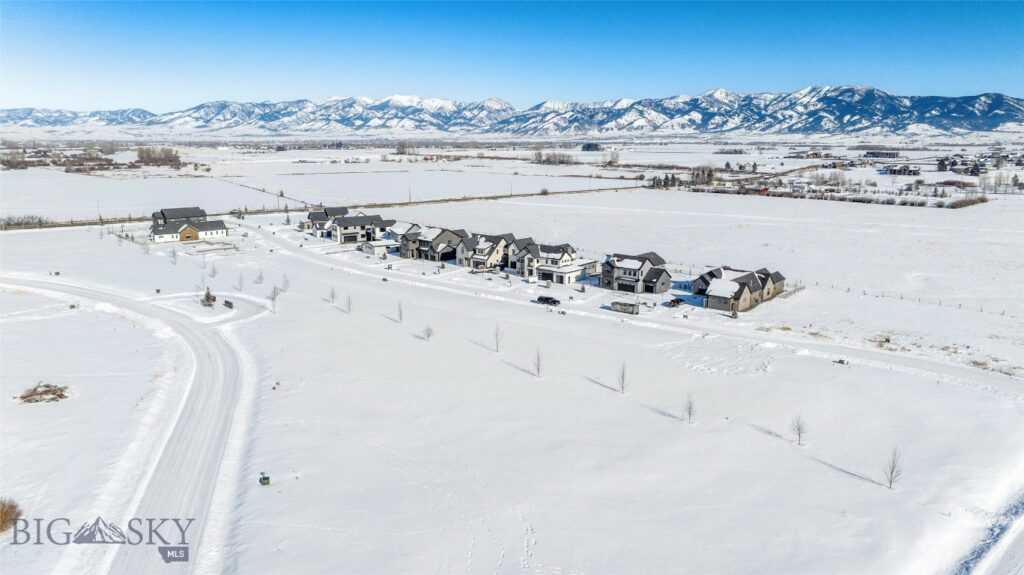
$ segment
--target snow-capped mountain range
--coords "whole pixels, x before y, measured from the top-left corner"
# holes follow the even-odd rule
[[[1024,131],[1024,100],[994,93],[963,97],[897,96],[875,88],[860,86],[813,86],[791,93],[738,94],[718,88],[695,97],[681,96],[659,99],[624,99],[594,103],[546,101],[522,111],[497,98],[472,103],[401,95],[377,100],[363,97],[250,103],[223,101],[208,102],[182,111],[155,114],[139,108],[90,112],[26,108],[0,110],[0,133],[15,134],[116,137],[176,136],[180,137],[339,136],[356,134],[465,135],[498,135],[540,137],[744,132],[805,134],[900,133],[982,131]]]

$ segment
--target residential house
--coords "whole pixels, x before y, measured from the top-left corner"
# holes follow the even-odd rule
[[[152,225],[150,231],[150,240],[156,243],[196,241],[210,239],[218,237],[226,237],[228,233],[228,228],[222,220],[214,220],[210,221],[187,221],[183,222]]]
[[[427,227],[404,234],[400,238],[401,248],[401,256],[410,259],[422,259],[430,261],[452,261],[456,259],[456,248],[463,239],[469,237],[468,233],[463,230],[450,230],[442,228]]]
[[[387,227],[383,236],[387,239],[396,241],[400,241],[401,237],[407,233],[418,231],[422,228],[418,225],[413,223],[401,221],[395,221],[393,224]]]
[[[727,311],[746,311],[762,303],[775,297],[783,291],[785,286],[785,277],[779,272],[771,272],[766,267],[756,271],[738,270],[724,265],[704,273],[693,281],[693,292],[707,297],[707,307]]]
[[[344,207],[326,207],[310,211],[307,216],[307,219],[301,223],[301,227],[304,231],[311,232],[319,237],[331,237],[327,228],[332,221],[336,218],[346,216],[349,210]]]
[[[206,221],[207,217],[207,213],[202,209],[198,207],[188,207],[184,208],[177,208],[163,209],[152,213],[152,225],[163,225],[193,221]]]
[[[382,236],[387,227],[396,223],[392,220],[384,220],[378,215],[358,215],[338,217],[334,218],[327,228],[330,237],[334,237],[339,244],[358,243],[375,240]]]
[[[515,249],[515,266],[510,259],[509,267],[528,280],[550,281],[554,283],[565,284],[571,284],[584,277],[598,273],[598,265],[596,261],[579,257],[575,249],[570,244],[549,245],[536,243],[532,241],[520,243]]]
[[[602,264],[601,275],[601,284],[603,288],[632,293],[663,293],[669,290],[671,286],[671,276],[664,268],[666,261],[653,251],[636,255],[614,254],[608,256]]]
[[[507,262],[507,248],[510,237],[514,242],[514,238],[511,234],[497,235],[474,234],[461,240],[456,249],[456,259],[459,265],[476,269],[498,269],[503,267],[503,262]]]
[[[366,241],[359,246],[360,251],[368,255],[384,258],[389,254],[397,252],[400,247],[400,243],[396,241],[388,239],[382,239],[378,240]]]
[[[894,164],[886,166],[881,169],[882,173],[893,176],[919,176],[921,172],[920,168],[907,165],[906,164],[898,166]]]
[[[193,241],[218,236],[227,236],[227,228],[222,221],[207,222],[207,213],[199,207],[161,209],[151,214],[152,222],[150,229],[149,240],[158,243],[162,243],[178,241]]]

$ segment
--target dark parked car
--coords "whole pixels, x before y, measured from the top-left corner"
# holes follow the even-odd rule
[[[233,302],[232,302],[228,300],[224,300],[223,304],[225,308],[233,309]]]
[[[560,301],[554,297],[546,296],[539,296],[536,301],[540,304],[554,306],[560,305]]]

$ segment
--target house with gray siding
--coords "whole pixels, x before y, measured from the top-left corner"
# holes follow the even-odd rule
[[[763,302],[774,298],[785,289],[785,277],[778,271],[772,272],[765,268],[753,271],[735,269],[727,266],[720,266],[704,273],[693,281],[693,293],[707,296],[707,304],[709,308],[727,311],[747,311]]]
[[[608,289],[633,293],[663,293],[669,290],[671,286],[671,276],[664,268],[666,261],[653,251],[637,255],[615,254],[607,256],[601,267],[601,287]]]
[[[457,247],[457,261],[460,265],[474,269],[501,269],[507,262],[507,249],[510,240],[514,242],[514,237],[510,234],[498,235],[474,234],[461,240]]]
[[[349,210],[344,207],[325,207],[310,211],[307,215],[307,217],[300,225],[303,231],[311,232],[319,237],[330,237],[328,229],[329,224],[336,218],[346,216]]]
[[[461,241],[470,235],[464,230],[451,230],[443,228],[426,227],[413,232],[409,232],[401,236],[400,243],[401,247],[400,252],[402,257],[410,259],[422,259],[430,261],[455,261],[457,247]]]

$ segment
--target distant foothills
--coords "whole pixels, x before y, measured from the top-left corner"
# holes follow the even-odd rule
[[[32,108],[0,109],[0,133],[4,136],[138,138],[162,136],[206,138],[300,136],[315,138],[351,135],[473,136],[587,137],[705,133],[826,134],[944,134],[981,131],[1024,132],[1024,99],[993,93],[962,97],[900,96],[866,86],[813,86],[791,93],[740,94],[719,89],[700,94],[659,99],[625,99],[593,103],[546,101],[521,111],[497,97],[475,103],[404,95],[378,99],[359,97],[250,103],[223,101],[208,102],[182,111],[156,114],[139,108],[88,112]]]

